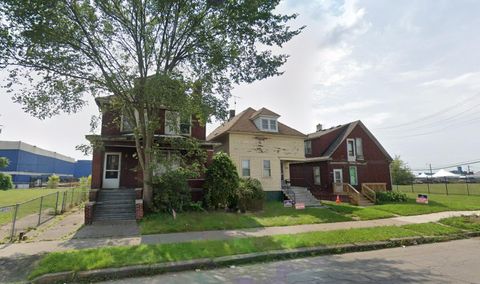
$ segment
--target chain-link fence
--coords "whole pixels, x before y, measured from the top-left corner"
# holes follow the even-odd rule
[[[83,189],[68,189],[70,190],[60,191],[46,195],[24,202],[8,206],[0,207],[0,235],[0,242],[6,240],[13,241],[22,234],[34,228],[51,219],[57,214],[61,214],[80,204],[86,200],[88,196],[88,191]]]
[[[456,195],[480,195],[480,183],[474,182],[453,183],[447,182],[442,183],[413,183],[409,185],[393,185],[393,190],[395,190],[407,193],[416,193],[433,194]]]

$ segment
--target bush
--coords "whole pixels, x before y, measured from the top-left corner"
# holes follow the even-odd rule
[[[79,181],[80,187],[82,189],[90,189],[91,187],[91,175],[87,176],[89,177],[81,177]]]
[[[376,195],[377,199],[377,203],[394,202],[406,202],[408,199],[407,195],[404,193],[396,191],[388,191],[386,192],[377,192]]]
[[[263,204],[265,197],[265,193],[259,180],[250,178],[245,178],[240,180],[239,186],[236,191],[236,200],[239,211],[245,212],[246,210],[255,211],[263,209]]]
[[[207,168],[204,187],[206,191],[205,197],[205,201],[208,207],[217,209],[218,208],[224,208],[233,203],[236,195],[236,190],[239,185],[239,179],[236,167],[228,155],[222,152],[218,152],[213,158],[212,164]]]
[[[52,189],[57,189],[60,181],[60,177],[56,175],[52,175],[48,177],[47,188]]]
[[[5,190],[12,189],[13,187],[12,176],[8,174],[6,174],[0,173],[0,190]]]
[[[178,212],[181,212],[188,209],[192,206],[190,190],[187,180],[188,174],[181,168],[175,170],[171,170],[160,176],[153,177],[152,185],[153,193],[153,202],[154,210],[160,212],[165,212],[170,213],[173,209]]]

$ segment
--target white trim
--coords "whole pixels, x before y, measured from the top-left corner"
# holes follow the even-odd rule
[[[104,159],[102,175],[102,188],[118,188],[120,186],[121,170],[121,165],[122,153],[120,152],[105,152],[104,155]],[[110,185],[107,187],[105,186],[105,182],[106,178],[105,178],[107,159],[107,155],[117,155],[119,156],[118,173],[118,177],[116,180],[118,181],[118,185],[113,187],[110,187]],[[112,171],[114,170],[110,170],[108,171]]]
[[[349,139],[346,139],[347,149],[347,157],[348,161],[356,161],[356,146],[355,139],[351,138],[347,138]],[[353,142],[352,143],[353,156],[350,156],[349,149],[349,142]]]
[[[33,145],[31,145],[21,141],[0,141],[0,150],[22,150],[26,152],[47,157],[65,161],[68,162],[75,163],[75,159],[72,158],[55,152],[46,150]]]

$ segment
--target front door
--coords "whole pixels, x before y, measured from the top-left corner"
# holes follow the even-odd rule
[[[338,194],[343,193],[343,170],[341,169],[335,169],[333,170],[334,178],[334,193]]]
[[[121,157],[121,153],[105,153],[104,167],[103,182],[103,188],[119,188],[120,176]]]

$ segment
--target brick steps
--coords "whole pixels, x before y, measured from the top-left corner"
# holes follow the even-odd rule
[[[135,191],[132,189],[103,189],[99,191],[97,200],[93,216],[93,221],[123,220],[135,220]]]

